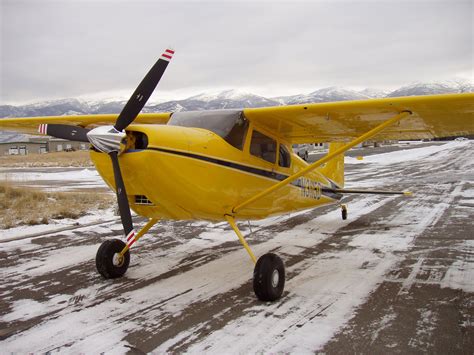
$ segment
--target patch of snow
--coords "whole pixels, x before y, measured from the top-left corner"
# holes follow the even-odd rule
[[[417,322],[416,327],[416,336],[412,337],[409,342],[408,345],[412,347],[426,349],[427,347],[428,338],[431,336],[436,328],[435,324],[436,324],[438,316],[435,312],[425,308],[421,309],[420,317]]]
[[[363,302],[396,259],[393,255],[380,259],[369,251],[357,250],[355,251],[337,253],[333,258],[319,258],[316,262],[305,264],[305,269],[287,283],[292,297],[273,304],[258,305],[250,308],[246,314],[231,322],[221,329],[214,332],[204,339],[197,339],[188,350],[191,353],[229,353],[229,344],[238,344],[238,348],[232,347],[232,353],[248,353],[262,351],[272,353],[313,353],[328,341],[333,335],[353,314],[354,309]],[[377,259],[376,267],[368,272],[359,268],[361,260],[370,260]],[[165,351],[171,345],[172,341],[154,349],[159,352]],[[265,307],[265,317],[261,316],[262,307]],[[317,322],[317,331],[313,328]],[[245,342],[240,341],[244,335]]]
[[[466,292],[474,292],[474,259],[472,255],[474,255],[474,240],[469,240],[465,241],[462,250],[471,255],[471,257],[467,260],[458,260],[452,263],[448,269],[443,279],[441,280],[440,284],[442,288],[446,287],[454,289],[460,289]]]
[[[65,168],[48,168],[49,172],[23,172],[19,169],[18,173],[6,172],[0,172],[0,180],[26,181],[47,180],[76,181],[91,180],[95,181],[101,177],[95,169],[84,169],[77,171],[77,169],[72,169],[69,171],[63,169]],[[57,169],[63,170],[58,172],[54,172]]]
[[[387,328],[396,318],[397,317],[395,313],[393,313],[393,309],[394,308],[390,307],[392,312],[386,314],[374,324],[375,328],[376,328],[374,332],[372,333],[371,338],[371,346],[379,336],[380,332]]]
[[[48,306],[44,304],[31,299],[21,299],[13,302],[13,309],[8,313],[0,317],[1,321],[5,322],[9,322],[15,320],[20,320],[24,321],[41,315],[47,312]]]
[[[106,338],[103,336],[102,329],[104,322],[113,317],[117,309],[122,308],[124,305],[117,301],[108,301],[99,308],[95,307],[67,314],[67,322],[64,322],[64,318],[60,316],[55,319],[49,320],[48,326],[44,327],[39,326],[35,328],[33,333],[31,328],[25,332],[30,333],[28,337],[27,347],[34,350],[39,353],[45,353],[62,346],[69,353],[83,353],[87,354],[98,353],[124,353],[127,349],[128,343],[122,339],[127,335],[128,331],[133,329],[134,322],[130,321],[123,324],[120,322],[108,325],[109,331]],[[17,342],[9,342],[8,346],[3,347],[3,351],[11,353],[24,353],[26,344],[24,340]],[[35,304],[30,299],[21,304],[22,307],[27,307],[31,304]],[[51,348],[45,344],[57,343],[59,347]],[[91,324],[90,320],[95,320]],[[17,338],[16,334],[13,338]]]
[[[56,231],[60,231],[67,227],[79,226],[111,219],[117,218],[114,214],[114,208],[110,208],[106,210],[96,210],[90,211],[87,215],[74,219],[65,218],[63,219],[51,219],[49,224],[33,225],[24,225],[6,229],[0,229],[0,240],[22,238],[29,235],[34,235],[44,233],[50,233]]]
[[[52,229],[59,228],[58,225],[64,228],[64,224],[60,223],[64,220],[57,220],[50,224],[46,225],[47,224],[33,225],[23,225],[7,229],[0,229],[0,240],[4,240],[7,238],[9,239],[23,236],[45,232],[45,233],[51,231]]]
[[[24,172],[21,168],[9,169],[0,169],[0,180],[8,181],[12,181],[16,183],[25,183],[29,186],[40,188],[45,191],[52,191],[56,192],[73,190],[78,189],[106,188],[107,186],[96,170],[93,168],[88,168],[80,170],[73,168],[72,169],[56,167],[49,167],[46,171]]]
[[[451,154],[451,150],[465,146],[466,147],[472,144],[468,141],[452,141],[442,145],[424,147],[391,152],[387,153],[368,156],[361,160],[351,157],[345,157],[345,164],[369,164],[388,165],[415,160],[433,161]]]
[[[3,268],[2,273],[10,275],[20,275],[37,276],[58,271],[64,268],[68,267],[72,264],[77,265],[84,262],[90,262],[92,254],[93,256],[97,250],[97,245],[81,245],[83,246],[78,246],[62,248],[59,252],[57,250],[53,250],[40,259],[33,258],[21,264],[21,266],[14,266],[12,270],[10,267]]]

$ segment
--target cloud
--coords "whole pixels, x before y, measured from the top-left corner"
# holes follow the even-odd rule
[[[385,1],[249,2],[117,1],[34,1],[2,0],[1,23],[1,102],[10,102],[60,97],[70,97],[97,92],[133,90],[164,48],[172,44],[177,52],[159,87],[159,92],[188,92],[219,87],[236,88],[254,88],[262,94],[268,92],[286,94],[292,91],[310,91],[324,86],[337,85],[352,87],[393,87],[416,81],[446,80],[462,73],[472,76],[473,51],[472,2],[456,1]]]

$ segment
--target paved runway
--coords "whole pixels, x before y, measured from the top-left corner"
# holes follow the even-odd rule
[[[117,280],[103,280],[95,270],[94,255],[102,240],[121,235],[121,226],[118,220],[0,244],[0,349],[7,352],[44,352],[53,351],[82,353],[116,352],[267,353],[283,352],[304,353],[319,351],[330,354],[347,353],[472,353],[474,346],[474,189],[474,142],[452,142],[444,145],[420,145],[410,150],[371,155],[361,162],[348,157],[346,187],[410,189],[416,194],[410,198],[399,196],[352,196],[346,199],[349,209],[349,219],[342,222],[337,205],[271,218],[262,221],[238,224],[248,236],[249,243],[258,255],[268,252],[278,253],[286,263],[287,281],[283,298],[272,304],[257,301],[252,290],[253,265],[226,223],[188,222],[161,222],[133,248],[130,267],[124,278]]]

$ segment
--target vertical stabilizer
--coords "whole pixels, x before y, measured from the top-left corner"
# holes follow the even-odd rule
[[[328,162],[326,164],[322,169],[322,173],[328,178],[337,184],[340,188],[344,187],[344,154],[340,154]],[[328,154],[336,150],[345,145],[345,143],[329,143],[329,150]]]

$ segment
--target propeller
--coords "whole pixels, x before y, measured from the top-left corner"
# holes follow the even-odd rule
[[[119,156],[122,152],[123,147],[122,142],[126,137],[124,130],[132,123],[143,108],[155,89],[168,65],[174,53],[172,49],[166,49],[165,51],[142,80],[118,116],[114,126],[101,126],[91,130],[75,126],[56,124],[42,124],[39,128],[40,133],[49,135],[58,138],[76,141],[89,142],[98,150],[108,154],[111,158],[116,189],[116,194],[122,223],[125,234],[127,238],[134,233],[133,224],[128,200],[119,162]]]
[[[58,124],[41,124],[38,129],[39,133],[48,135],[53,137],[67,140],[85,142],[89,142],[87,134],[90,130],[77,126],[66,125]]]
[[[115,124],[114,127],[117,131],[121,131],[127,127],[135,118],[142,109],[155,89],[175,51],[167,49],[150,70],[138,86],[128,101],[119,115]]]
[[[133,224],[129,205],[124,182],[123,181],[118,158],[118,151],[114,151],[109,153],[110,159],[111,157],[113,167],[115,184],[116,186],[116,193],[119,210],[124,231],[127,238],[133,230]]]

